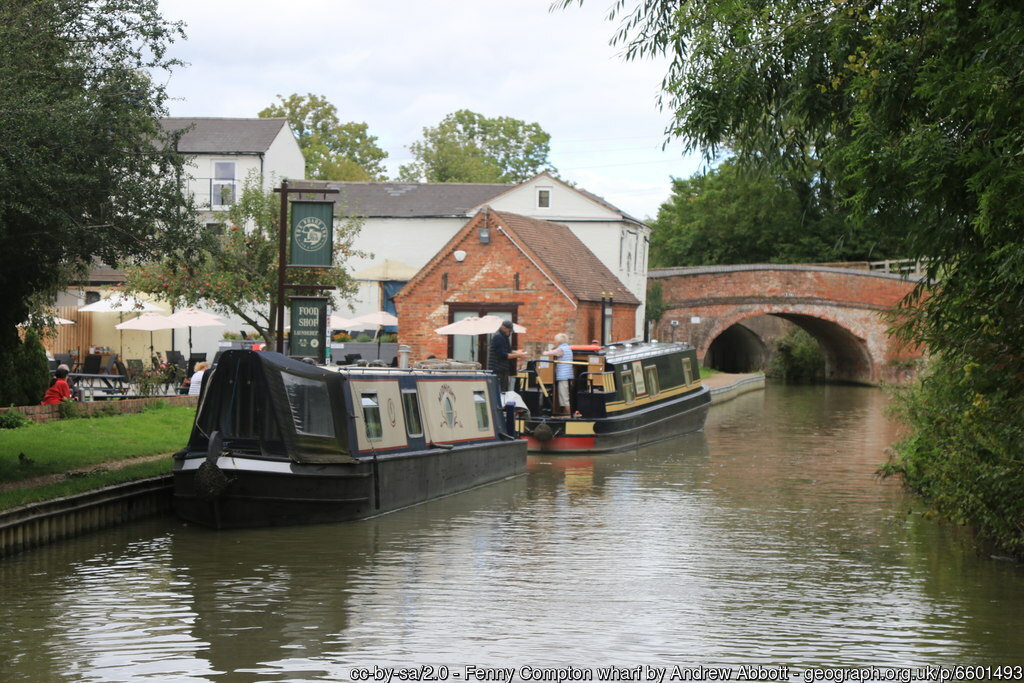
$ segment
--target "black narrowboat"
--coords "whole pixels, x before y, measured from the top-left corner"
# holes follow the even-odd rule
[[[517,392],[523,403],[516,429],[526,437],[530,452],[559,453],[606,452],[629,449],[702,429],[710,406],[710,390],[701,383],[695,348],[685,343],[645,342],[629,342],[598,346],[572,346],[574,378],[567,415],[555,410],[554,361],[540,360],[530,361],[518,379]]]
[[[449,365],[424,369],[313,365],[270,352],[234,350],[224,352],[206,379],[188,446],[174,456],[174,510],[183,520],[217,528],[255,527],[343,521],[373,516],[525,473],[526,441],[514,437],[501,405],[496,379],[489,373]]]

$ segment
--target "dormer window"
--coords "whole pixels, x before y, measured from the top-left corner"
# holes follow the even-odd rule
[[[546,209],[551,207],[551,188],[537,188],[537,208]]]

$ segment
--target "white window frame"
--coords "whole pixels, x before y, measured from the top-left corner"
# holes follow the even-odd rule
[[[536,209],[547,210],[552,208],[552,187],[536,187]],[[546,197],[546,205],[542,203],[542,197]]]
[[[238,165],[237,161],[229,159],[215,160],[211,161],[210,196],[210,205],[212,209],[221,210],[228,208],[236,202],[238,197]],[[218,166],[223,164],[225,165],[230,164],[232,171],[232,175],[231,179],[218,177]],[[220,201],[222,189],[230,188],[231,192],[229,201],[224,202]]]

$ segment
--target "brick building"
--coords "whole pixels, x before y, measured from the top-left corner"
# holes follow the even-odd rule
[[[399,343],[411,346],[413,361],[431,356],[485,362],[487,335],[477,337],[439,335],[433,330],[468,316],[497,315],[521,324],[528,330],[514,338],[515,345],[535,355],[548,347],[557,332],[567,332],[571,343],[586,343],[602,337],[602,299],[608,297],[607,341],[634,339],[636,312],[641,303],[566,225],[484,208],[466,223],[394,298],[399,318]]]

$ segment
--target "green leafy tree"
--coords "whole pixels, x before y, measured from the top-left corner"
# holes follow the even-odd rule
[[[369,135],[367,123],[340,122],[336,107],[323,97],[311,94],[303,96],[292,94],[286,98],[278,95],[278,102],[257,113],[260,118],[287,118],[306,160],[306,177],[310,179],[350,181],[383,180],[386,172],[383,163],[388,154],[378,146],[376,137]]]
[[[221,234],[208,234],[203,254],[183,266],[174,258],[165,258],[126,270],[126,290],[144,292],[157,296],[175,306],[199,305],[224,314],[235,314],[256,329],[270,345],[276,345],[278,300],[278,256],[280,213],[280,196],[262,189],[258,176],[252,175],[246,180],[238,200],[226,213]],[[355,293],[356,283],[342,265],[349,256],[362,256],[351,246],[361,226],[359,219],[348,219],[334,225],[334,268],[288,268],[288,284],[317,284],[335,287],[334,293],[343,300]]]
[[[25,333],[23,343],[17,355],[16,363],[12,369],[12,373],[16,378],[21,395],[20,400],[15,401],[21,405],[29,405],[39,403],[48,387],[51,375],[46,353],[39,336],[35,330],[30,328]]]
[[[665,78],[665,104],[673,114],[671,132],[711,158],[728,147],[746,161],[756,159],[775,168],[798,168],[811,156],[832,180],[857,221],[870,221],[901,237],[905,256],[928,259],[929,278],[906,303],[901,333],[910,341],[925,343],[939,361],[922,388],[930,416],[952,416],[954,424],[939,433],[924,410],[907,412],[915,434],[900,450],[908,483],[944,481],[948,486],[941,496],[927,484],[918,487],[940,512],[983,529],[1012,529],[1016,542],[994,533],[1002,545],[1020,552],[1024,530],[1019,511],[974,505],[969,501],[1008,495],[1020,473],[1019,429],[992,429],[995,424],[1018,425],[1024,398],[1024,158],[1024,6],[1007,0],[887,0],[788,0],[766,4],[758,0],[681,4],[667,0],[619,1],[611,15],[625,20],[615,38],[631,58],[667,53],[671,63]],[[984,405],[967,419],[964,408]]]
[[[434,182],[519,183],[544,171],[555,172],[548,159],[550,136],[538,124],[507,117],[488,118],[468,110],[459,110],[448,115],[435,127],[424,127],[422,140],[412,143],[409,148],[415,161],[401,167],[399,173],[400,180],[408,182]]]
[[[873,234],[864,226],[853,225],[846,210],[834,197],[831,186],[819,177],[795,177],[770,172],[766,169],[745,167],[734,160],[727,160],[708,172],[673,181],[673,196],[659,208],[652,235],[651,262],[656,267],[757,263],[794,263],[848,261],[898,257],[898,246],[889,234]]]
[[[166,55],[169,44],[182,34],[179,25],[162,20],[155,0],[52,0],[48,2],[12,1],[0,3],[0,166],[0,286],[5,302],[0,308],[0,367],[9,367],[19,345],[16,326],[99,259],[111,263],[163,250],[170,244],[189,244],[189,231],[195,223],[177,184],[184,162],[159,127],[158,118],[166,114],[164,88],[150,74],[171,68],[175,62]]]

